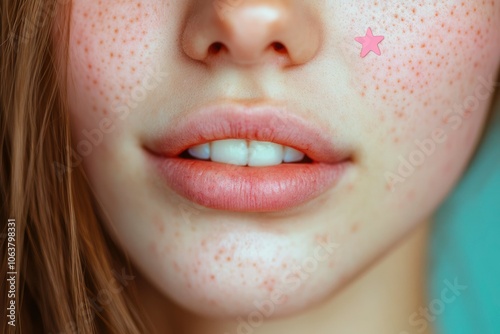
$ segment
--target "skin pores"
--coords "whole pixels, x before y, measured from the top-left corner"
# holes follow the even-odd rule
[[[477,143],[491,98],[500,58],[499,31],[500,3],[493,1],[442,1],[438,4],[418,1],[328,1],[320,2],[247,0],[222,6],[225,16],[219,15],[211,1],[117,1],[75,0],[72,5],[68,87],[74,141],[73,154],[81,158],[92,188],[103,209],[102,219],[111,233],[141,271],[165,296],[197,313],[217,317],[245,315],[270,301],[276,306],[270,317],[281,316],[306,309],[335,291],[409,231],[432,214],[462,173]],[[250,103],[254,101],[278,101],[330,134],[333,141],[351,149],[353,164],[338,185],[307,204],[287,212],[255,213],[215,211],[192,204],[166,187],[145,157],[144,143],[197,106],[222,99]],[[381,55],[360,56],[361,46],[354,37],[364,36],[368,27],[386,39],[380,44]],[[279,27],[261,19],[257,24],[246,18],[256,8],[268,8],[283,22]],[[210,58],[196,58],[198,51],[223,38],[230,53],[222,52]],[[267,49],[255,53],[258,38],[275,38],[287,48],[285,53]],[[313,22],[311,30],[296,28]],[[246,39],[257,28],[262,34]],[[305,30],[317,39],[299,35]]]

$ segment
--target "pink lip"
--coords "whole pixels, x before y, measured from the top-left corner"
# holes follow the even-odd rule
[[[263,212],[285,210],[301,205],[315,198],[334,186],[351,163],[348,151],[335,147],[329,138],[327,130],[311,123],[281,107],[267,106],[222,105],[218,104],[197,110],[186,117],[172,122],[165,134],[145,145],[152,161],[157,167],[169,187],[182,196],[202,206],[220,210],[252,212]],[[199,160],[184,159],[178,156],[194,145],[229,138],[268,141],[292,147],[305,153],[313,161],[309,163],[282,164],[270,167],[244,167]]]

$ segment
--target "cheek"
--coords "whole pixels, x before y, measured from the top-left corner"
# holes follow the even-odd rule
[[[492,1],[484,1],[479,4],[472,2],[446,1],[423,7],[415,1],[387,5],[383,2],[375,1],[368,6],[361,6],[360,18],[366,18],[364,25],[356,23],[356,36],[364,36],[366,27],[371,27],[374,35],[382,35],[386,38],[380,43],[381,57],[372,53],[361,59],[358,53],[351,83],[367,109],[376,113],[376,117],[383,123],[388,122],[386,130],[391,131],[393,142],[404,141],[406,135],[414,136],[423,134],[419,131],[419,125],[427,129],[431,126],[437,126],[455,105],[473,93],[480,76],[490,77],[490,72],[498,62],[500,46],[492,41],[498,40],[498,23],[500,6]],[[465,112],[472,113],[473,109]]]
[[[70,64],[73,81],[78,83],[76,90],[76,98],[79,102],[80,108],[85,108],[84,112],[92,112],[99,116],[110,113],[111,106],[127,102],[134,88],[141,83],[143,76],[142,70],[149,65],[153,49],[156,44],[155,32],[159,23],[157,6],[152,2],[132,1],[127,5],[97,1],[77,1],[73,4],[71,22],[70,53]]]
[[[500,57],[500,46],[497,42],[499,33],[500,3],[491,1],[479,2],[464,2],[452,1],[436,2],[436,8],[424,7],[413,1],[389,5],[385,2],[375,1],[362,8],[358,20],[349,24],[352,36],[364,36],[367,28],[371,27],[374,35],[381,35],[386,38],[380,43],[381,56],[371,53],[364,58],[360,57],[361,44],[357,44],[356,54],[346,61],[351,73],[351,88],[358,104],[359,117],[368,120],[360,125],[373,138],[364,146],[367,151],[378,152],[379,166],[385,177],[381,180],[388,191],[398,190],[392,198],[395,202],[413,206],[418,203],[425,207],[435,204],[448,190],[461,173],[481,132],[481,126],[494,91],[492,73],[497,70]],[[434,190],[432,194],[427,193],[430,186]],[[397,179],[386,177],[389,173]]]

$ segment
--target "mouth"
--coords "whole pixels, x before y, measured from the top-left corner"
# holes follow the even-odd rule
[[[304,153],[291,147],[271,142],[250,140],[246,139],[233,139],[235,138],[212,141],[207,143],[196,145],[183,152],[180,156],[185,159],[193,159],[209,161],[228,164],[237,166],[260,167],[267,167],[279,165],[285,163],[309,163],[313,161]]]
[[[313,200],[335,186],[352,164],[350,151],[333,144],[326,128],[305,119],[282,107],[268,106],[252,106],[229,104],[216,104],[194,111],[186,117],[179,118],[171,122],[163,134],[146,143],[145,148],[148,157],[167,186],[179,195],[195,203],[212,209],[245,212],[267,212],[287,210]]]

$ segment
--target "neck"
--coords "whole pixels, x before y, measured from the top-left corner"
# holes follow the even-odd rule
[[[413,327],[409,320],[410,316],[426,305],[426,260],[429,223],[424,223],[408,235],[403,240],[341,291],[325,303],[298,316],[274,321],[268,321],[254,331],[255,334],[298,333],[395,333],[406,332],[431,333],[432,324],[420,322],[418,327]],[[232,333],[238,324],[234,322],[214,321],[200,318],[166,302],[154,288],[141,278],[138,282],[140,291],[147,312],[159,334],[181,333],[200,334]]]

